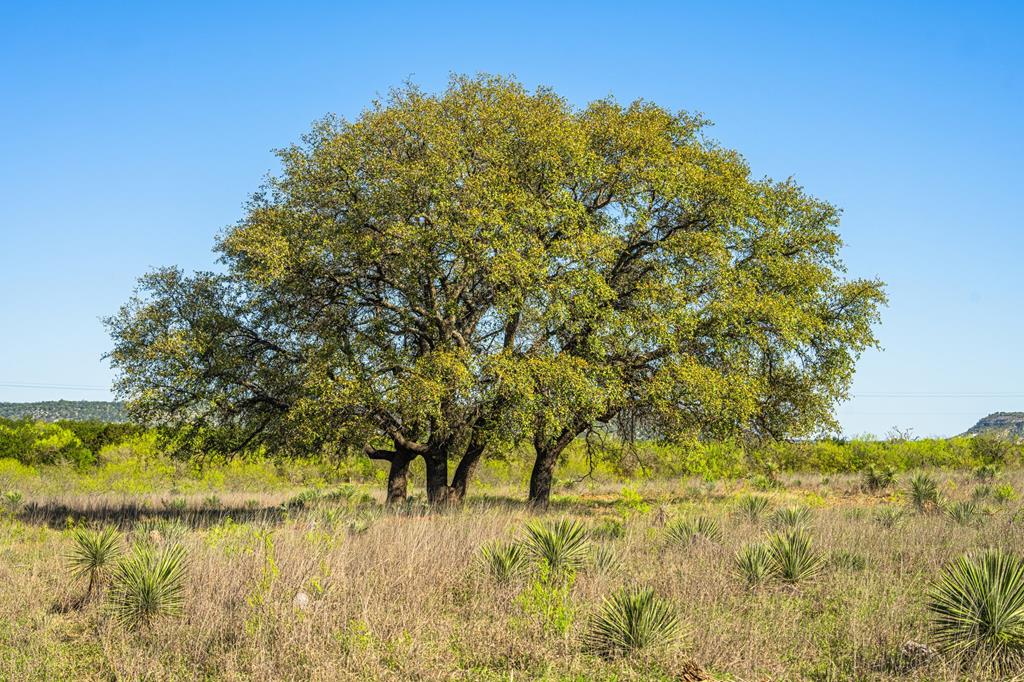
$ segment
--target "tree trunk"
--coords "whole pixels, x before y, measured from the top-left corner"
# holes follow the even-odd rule
[[[442,450],[441,452],[434,451],[424,455],[424,459],[426,467],[426,486],[428,503],[432,506],[437,507],[443,506],[448,503],[450,490],[448,483],[448,469],[447,452]]]
[[[449,493],[449,502],[457,504],[462,502],[465,498],[469,481],[484,453],[484,445],[474,440],[470,445],[460,461],[454,475]]]
[[[532,505],[538,507],[546,507],[549,503],[555,465],[564,449],[576,438],[577,430],[568,427],[555,439],[534,438],[534,444],[536,456],[531,475],[528,502]]]
[[[408,495],[408,472],[410,463],[414,457],[410,453],[400,452],[395,452],[392,457],[387,486],[386,506],[395,506],[405,503]]]
[[[531,505],[539,507],[546,507],[549,502],[554,469],[559,453],[552,447],[536,448],[536,457],[531,475],[528,500]]]

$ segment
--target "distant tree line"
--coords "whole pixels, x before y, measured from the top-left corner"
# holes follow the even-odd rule
[[[128,415],[122,402],[106,401],[79,401],[57,400],[55,401],[25,402],[14,402],[0,403],[0,418],[13,419],[27,418],[33,420],[52,422],[64,420],[112,422],[120,422],[127,421]]]

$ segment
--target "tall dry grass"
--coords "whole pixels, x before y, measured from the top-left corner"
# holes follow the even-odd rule
[[[1024,548],[1024,523],[1014,519],[1017,502],[980,501],[989,512],[978,525],[957,525],[941,514],[911,514],[891,529],[877,523],[873,511],[882,504],[905,504],[896,488],[883,494],[864,494],[858,477],[804,476],[768,493],[775,508],[801,503],[813,507],[809,530],[827,565],[815,579],[791,586],[771,582],[752,590],[733,572],[733,555],[745,544],[763,539],[769,528],[768,517],[753,523],[737,511],[739,497],[752,491],[742,482],[705,485],[690,481],[664,481],[637,486],[643,504],[615,489],[590,488],[560,499],[544,518],[574,517],[593,527],[622,522],[622,536],[593,538],[593,545],[611,548],[619,562],[614,571],[581,570],[563,600],[529,574],[502,585],[489,578],[478,557],[481,545],[523,537],[525,525],[538,516],[517,503],[471,501],[463,509],[444,513],[384,513],[372,505],[327,502],[282,512],[283,497],[266,497],[257,506],[226,494],[219,510],[204,509],[199,497],[171,513],[156,498],[125,501],[102,496],[31,501],[19,514],[0,519],[0,679],[251,680],[501,680],[681,679],[693,660],[714,680],[995,680],[985,669],[963,670],[940,657],[920,661],[901,652],[908,641],[929,644],[925,595],[930,582],[948,561],[966,551],[990,547]],[[118,525],[131,538],[139,519],[176,518],[188,527],[179,540],[189,553],[184,613],[131,632],[119,626],[100,598],[78,603],[85,584],[71,581],[65,559],[71,539],[64,526],[81,522]],[[584,644],[588,623],[604,597],[627,585],[649,586],[672,603],[682,625],[682,640],[666,651],[616,661],[595,657]],[[667,540],[664,527],[674,518],[700,513],[719,522],[722,540],[682,546]],[[948,498],[968,499],[977,485],[968,474],[939,474],[940,488]],[[550,597],[559,625],[537,602]],[[1003,477],[1020,488],[1020,472]],[[169,542],[158,530],[153,542]]]

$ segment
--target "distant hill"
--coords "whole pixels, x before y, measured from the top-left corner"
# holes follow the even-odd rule
[[[986,436],[1014,440],[1024,439],[1024,412],[995,412],[983,418],[962,435]]]
[[[75,401],[59,400],[52,401],[13,403],[0,403],[0,417],[9,419],[30,418],[36,420],[51,422],[63,420],[85,421],[90,420],[109,422],[125,422],[127,418],[123,403],[111,401]]]

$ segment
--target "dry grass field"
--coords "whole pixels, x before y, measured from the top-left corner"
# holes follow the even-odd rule
[[[1011,487],[1021,490],[1022,472],[1003,472],[995,482],[978,481],[972,472],[933,471],[944,501],[976,501],[976,508],[957,519],[942,510],[916,511],[908,493],[909,473],[884,490],[867,493],[861,476],[787,476],[773,489],[755,490],[746,482],[660,481],[624,488],[598,484],[581,486],[540,514],[499,495],[472,499],[461,509],[433,514],[417,507],[387,513],[360,491],[315,496],[226,494],[167,503],[159,496],[120,497],[101,495],[9,500],[0,524],[0,680],[26,680],[929,680],[1011,679],[1013,672],[935,655],[926,595],[937,575],[954,557],[992,547],[1019,549],[1024,543],[1024,522]],[[89,597],[85,578],[73,579],[69,559],[76,528],[117,527],[117,546],[127,553],[133,543],[184,548],[184,588],[180,612],[128,626],[114,614],[110,569],[101,571]],[[629,655],[598,655],[587,636],[604,600],[625,586],[652,587],[679,618],[678,638]],[[525,538],[526,524],[576,519],[587,528],[587,558],[578,570],[547,578],[532,561],[501,582],[480,558],[483,546]],[[770,579],[750,588],[735,567],[735,554],[786,522],[773,511],[794,506],[808,509],[808,517],[788,520],[805,527],[821,570],[793,583]],[[721,537],[672,540],[676,520],[702,517],[717,522]],[[744,499],[752,495],[767,497],[768,507],[755,519],[744,513]]]

